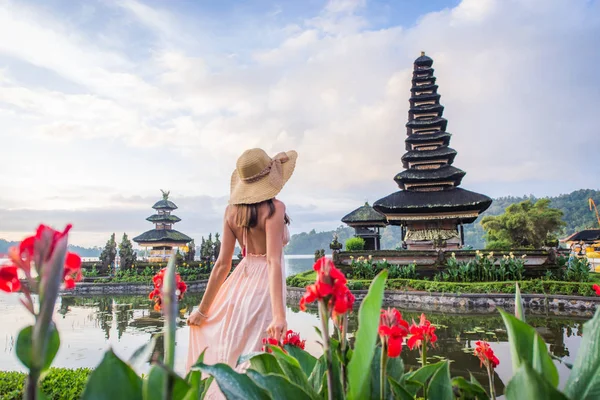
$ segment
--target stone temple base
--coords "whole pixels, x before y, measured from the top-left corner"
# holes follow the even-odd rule
[[[458,250],[462,247],[459,238],[452,238],[444,241],[422,240],[406,240],[407,250]]]

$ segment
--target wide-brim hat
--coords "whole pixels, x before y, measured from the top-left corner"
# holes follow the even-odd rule
[[[295,168],[297,157],[297,152],[293,150],[279,153],[271,159],[263,149],[251,149],[246,151],[237,159],[236,168],[231,175],[231,186],[229,204],[233,205],[240,204],[256,204],[274,198],[281,190],[292,175]]]

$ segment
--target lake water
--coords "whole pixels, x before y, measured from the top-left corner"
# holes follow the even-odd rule
[[[119,356],[126,359],[140,346],[149,341],[152,335],[161,331],[163,323],[160,314],[153,311],[151,302],[144,296],[121,296],[71,297],[63,296],[57,303],[55,320],[59,330],[62,344],[53,365],[59,367],[93,367],[99,363],[105,350],[111,346]],[[510,354],[506,332],[499,314],[495,312],[486,312],[464,315],[436,312],[427,312],[428,319],[436,326],[439,339],[436,348],[428,352],[432,362],[445,358],[455,361],[451,365],[453,375],[468,375],[470,370],[485,386],[487,379],[476,358],[472,354],[472,348],[477,340],[488,340],[501,362],[496,371],[497,391],[501,393],[512,372]],[[572,363],[580,345],[581,324],[587,320],[589,315],[582,317],[529,313],[528,322],[534,326],[549,345],[550,352],[565,361]],[[0,340],[4,340],[4,347],[0,354],[0,370],[25,370],[14,354],[14,344],[18,331],[23,327],[32,323],[33,319],[24,311],[17,294],[0,294]],[[321,326],[316,311],[300,312],[295,304],[290,304],[287,310],[289,328],[299,332],[307,341],[307,350],[315,355],[321,353],[313,326]],[[177,336],[176,356],[177,370],[183,372],[186,356],[189,330],[185,324],[185,319],[191,310],[200,300],[200,294],[187,294],[181,305],[181,318]],[[313,260],[310,256],[287,263],[288,275],[311,267]],[[402,355],[407,368],[418,368],[418,352],[403,348]],[[420,311],[397,304],[407,320],[418,319]],[[565,383],[569,370],[562,364],[556,362],[561,378],[561,386]],[[350,330],[357,328],[355,312],[350,320]],[[148,366],[143,366],[139,372],[145,372]]]

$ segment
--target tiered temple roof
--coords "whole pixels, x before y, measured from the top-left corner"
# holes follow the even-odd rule
[[[385,216],[377,211],[366,202],[364,205],[356,209],[350,213],[343,217],[341,221],[352,227],[362,226],[375,227],[383,227],[387,225],[387,221]]]
[[[491,204],[492,200],[487,196],[459,188],[462,180],[466,173],[452,165],[458,152],[449,147],[451,136],[446,130],[448,122],[443,116],[444,107],[440,103],[440,96],[431,58],[422,53],[415,61],[413,75],[405,144],[406,153],[401,158],[404,170],[398,173],[394,179],[401,190],[375,202],[374,209],[386,215],[389,223],[397,225],[406,225],[411,221],[424,221],[447,220],[457,224],[473,222],[481,212],[485,211]],[[412,226],[413,231],[425,228]],[[448,224],[439,229],[449,229]]]
[[[156,210],[156,214],[152,215],[145,220],[155,223],[155,229],[149,230],[134,238],[132,240],[143,246],[164,246],[168,247],[182,245],[192,242],[192,238],[176,230],[172,229],[173,224],[182,220],[170,212],[178,208],[172,201],[168,200],[169,192],[163,192],[163,199],[155,203],[152,208]]]

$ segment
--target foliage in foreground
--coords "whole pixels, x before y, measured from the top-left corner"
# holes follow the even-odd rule
[[[51,368],[45,377],[41,382],[41,390],[49,399],[64,400],[70,400],[79,398],[83,391],[91,371],[89,368],[73,369]],[[22,399],[24,394],[24,385],[27,374],[20,372],[11,371],[11,372],[0,371],[0,397],[4,400],[15,400]]]
[[[418,323],[405,321],[396,309],[381,310],[388,271],[384,270],[375,277],[360,307],[358,316],[359,324],[352,346],[347,339],[348,313],[353,310],[354,297],[348,288],[345,276],[326,257],[315,262],[316,281],[308,286],[300,304],[301,310],[308,303],[317,302],[322,322],[320,331],[323,355],[317,358],[303,350],[300,339],[295,340],[296,345],[267,342],[264,351],[243,356],[238,363],[250,362],[250,368],[241,375],[225,364],[205,365],[202,354],[185,379],[173,371],[175,352],[175,332],[178,300],[182,298],[186,288],[175,272],[175,257],[171,257],[168,267],[153,278],[155,289],[150,296],[165,316],[164,341],[164,355],[154,358],[148,376],[140,377],[132,366],[144,361],[155,351],[152,342],[139,348],[128,363],[109,350],[90,376],[81,399],[202,399],[213,379],[228,399],[264,399],[283,398],[306,399],[389,399],[484,399],[495,398],[493,387],[493,370],[499,362],[485,341],[477,343],[475,353],[489,374],[490,394],[475,379],[451,378],[448,360],[428,365],[427,349],[437,341],[435,327],[422,314]],[[36,236],[11,253],[11,260],[16,264],[0,268],[0,289],[10,292],[19,290],[16,268],[26,273],[31,269],[30,259],[36,260],[35,267],[42,277],[38,282],[28,275],[31,282],[39,284],[40,293],[39,314],[35,312],[26,288],[23,303],[36,318],[34,326],[27,327],[19,334],[16,347],[17,356],[30,371],[26,379],[25,399],[47,398],[42,383],[60,346],[59,334],[52,320],[58,290],[63,279],[67,287],[75,283],[81,262],[79,258],[66,252],[68,227],[63,233],[41,226]],[[546,344],[536,330],[525,322],[520,291],[516,286],[515,316],[500,310],[508,335],[514,374],[506,386],[506,400],[521,399],[594,399],[600,397],[600,307],[592,320],[584,325],[583,338],[569,378],[562,392],[558,390],[558,373]],[[414,371],[406,371],[399,356],[404,345],[420,350],[422,367]],[[328,333],[330,318],[337,335]],[[212,378],[202,379],[201,373],[209,374]],[[600,288],[596,284],[593,289],[600,293]]]

